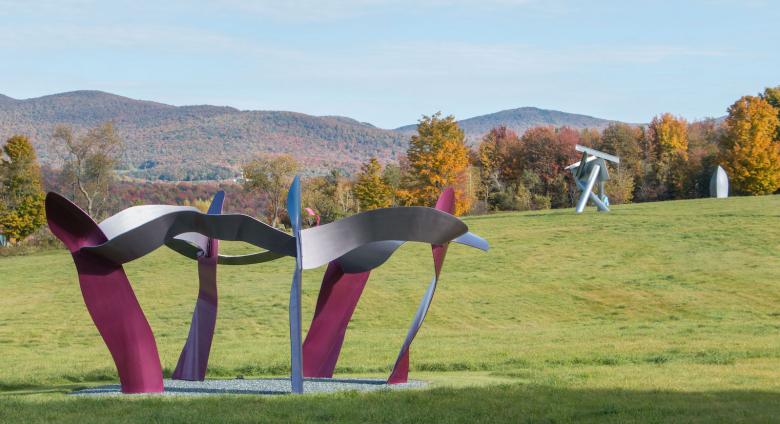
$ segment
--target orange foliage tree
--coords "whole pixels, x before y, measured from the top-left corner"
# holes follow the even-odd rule
[[[744,96],[727,109],[729,113],[725,123],[726,131],[722,140],[720,160],[737,192],[754,195],[774,193],[780,187],[780,140],[775,139],[780,121],[778,121],[778,111],[764,98],[753,96]]]
[[[469,211],[473,200],[471,184],[471,176],[468,171],[469,161],[469,151],[465,143],[464,131],[459,127],[453,115],[442,117],[441,111],[431,116],[423,116],[418,123],[418,134],[411,137],[407,153],[409,173],[404,187],[399,194],[406,204],[432,206],[444,188],[451,186],[456,190],[456,214],[461,214]]]

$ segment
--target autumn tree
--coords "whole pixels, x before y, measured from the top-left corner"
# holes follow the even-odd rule
[[[778,119],[780,119],[780,86],[774,87],[768,87],[760,96],[769,103],[773,107],[778,111]],[[775,140],[780,142],[780,127],[779,125],[776,131]]]
[[[295,159],[289,155],[267,155],[256,158],[242,167],[243,183],[244,189],[251,192],[256,191],[262,192],[266,195],[268,203],[267,219],[272,227],[277,227],[280,212],[286,199],[287,191],[299,166]]]
[[[480,196],[487,204],[490,193],[496,190],[500,191],[507,182],[516,181],[518,177],[519,167],[518,162],[520,158],[519,151],[521,146],[519,138],[515,132],[505,126],[501,126],[493,129],[484,136],[477,150],[477,157],[479,169],[480,186],[479,190]]]
[[[668,112],[653,118],[648,128],[647,138],[650,146],[655,150],[655,177],[660,190],[658,194],[663,198],[680,198],[684,192],[685,180],[687,173],[688,149],[688,123],[682,118],[677,118]]]
[[[315,177],[307,179],[302,191],[302,200],[303,206],[313,208],[319,215],[321,219],[321,223],[328,223],[352,214],[358,212],[359,206],[354,194],[351,181],[341,169],[332,169],[327,175]]]
[[[27,137],[17,135],[8,139],[3,147],[4,157],[0,158],[0,233],[12,242],[22,240],[31,234],[43,224],[45,219],[44,210],[44,195],[41,184],[41,174],[34,149]]]
[[[737,192],[754,195],[774,193],[780,186],[780,141],[775,139],[779,123],[777,110],[764,98],[753,96],[744,96],[729,107],[725,125],[725,133],[722,139],[720,160],[727,173],[734,188]]]
[[[521,139],[522,146],[519,153],[521,156],[518,162],[523,174],[530,172],[537,175],[540,179],[539,192],[550,197],[552,207],[561,207],[568,206],[571,200],[570,185],[567,181],[565,167],[575,161],[577,156],[575,146],[579,140],[579,132],[567,127],[556,129],[552,127],[535,127],[526,131]]]
[[[63,154],[64,163],[62,172],[64,181],[73,188],[72,199],[83,207],[91,217],[103,212],[110,188],[115,178],[115,169],[119,161],[123,146],[123,142],[116,132],[113,124],[109,122],[89,130],[84,136],[76,137],[69,126],[59,126],[54,130],[53,138],[58,144],[58,148]]]
[[[709,197],[709,184],[713,171],[717,164],[719,145],[723,130],[721,125],[714,119],[706,119],[701,121],[693,122],[688,125],[688,160],[685,193],[685,197],[690,198]]]
[[[368,210],[386,207],[390,207],[392,200],[392,193],[389,186],[382,178],[382,166],[374,156],[369,161],[362,165],[353,187],[354,194],[359,203],[361,210]]]
[[[407,153],[407,158],[411,173],[404,191],[406,204],[432,206],[444,188],[451,186],[455,188],[456,194],[456,214],[461,214],[468,211],[472,203],[468,190],[469,177],[468,170],[469,160],[468,149],[465,144],[465,138],[463,130],[459,127],[453,115],[442,117],[441,111],[431,116],[423,116],[418,123],[417,130],[418,134],[411,137]]]

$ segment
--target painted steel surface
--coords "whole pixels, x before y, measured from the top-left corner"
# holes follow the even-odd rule
[[[56,193],[49,193],[46,198],[45,205],[48,224],[53,234],[63,242],[71,253],[78,273],[79,282],[84,301],[92,319],[113,358],[119,377],[123,393],[163,392],[162,371],[157,348],[152,331],[135,296],[122,266],[96,255],[84,251],[83,247],[105,243],[106,237],[97,224],[79,207]]]
[[[424,207],[400,207],[370,210],[327,224],[302,230],[301,235],[303,269],[312,269],[326,264],[359,248],[363,248],[372,243],[383,241],[413,241],[437,244],[448,242],[466,233],[469,229],[461,220],[447,213]],[[384,262],[385,258],[377,264],[365,264],[360,271],[368,270]]]
[[[172,375],[173,379],[196,381],[204,381],[216,323],[218,304],[217,277],[218,239],[206,239],[204,248],[205,253],[197,258],[199,281],[199,292],[187,340],[180,355],[177,365]],[[219,215],[222,211],[224,200],[224,191],[219,191],[215,196],[207,212],[210,215]]]
[[[300,178],[296,176],[288,193],[287,202],[287,209],[290,220],[296,246],[295,265],[291,287],[289,305],[289,318],[291,353],[291,384],[293,393],[303,393],[303,376],[301,300],[302,268],[303,260],[302,256],[301,229],[301,205]]]
[[[411,344],[419,331],[427,314],[432,302],[448,247],[450,243],[432,244],[432,252],[434,263],[434,275],[419,305],[406,336],[390,375],[387,380],[388,384],[398,384],[407,382],[408,378],[409,362],[409,352]],[[453,213],[455,208],[455,197],[453,188],[447,188],[440,196],[436,204],[436,209],[449,213]]]
[[[578,145],[574,149],[582,153],[582,159],[564,168],[571,171],[575,183],[581,193],[575,208],[576,213],[582,213],[587,204],[588,200],[592,200],[600,212],[609,212],[608,205],[609,201],[605,191],[605,182],[610,179],[606,161],[610,161],[618,164],[621,160],[616,156],[612,155],[593,149]],[[593,189],[598,182],[598,186],[599,195],[597,196],[593,193]]]
[[[307,377],[332,378],[343,343],[347,327],[370,275],[370,270],[384,263],[404,242],[397,240],[371,242],[330,262],[322,282],[313,319],[303,347],[304,361],[304,375]],[[437,273],[435,279],[430,283],[411,325],[388,382],[393,383],[401,383],[407,380],[409,348],[422,323],[431,303],[438,279]],[[439,199],[435,209],[447,214],[454,210],[454,190],[446,189]],[[469,246],[487,250],[489,246],[485,240],[468,232],[453,240]],[[435,271],[440,272],[446,250],[446,244],[433,245]]]
[[[369,277],[370,271],[355,273],[346,273],[337,261],[332,261],[328,266],[322,281],[313,318],[303,345],[303,369],[305,377],[324,378],[332,378],[341,351],[347,327]]]
[[[452,241],[485,250],[489,247],[485,240],[471,233],[463,222],[450,214],[454,203],[454,191],[446,190],[435,209],[420,207],[391,208],[368,211],[328,224],[303,230],[301,225],[300,181],[297,176],[289,190],[287,203],[293,234],[289,235],[245,215],[221,213],[225,194],[218,192],[207,214],[190,207],[154,205],[129,208],[97,224],[76,206],[61,196],[50,192],[46,199],[47,217],[52,230],[72,251],[87,307],[117,366],[123,391],[130,393],[162,391],[161,367],[153,335],[122,268],[122,264],[141,257],[164,245],[191,259],[197,260],[199,273],[199,291],[188,337],[173,375],[176,379],[201,380],[205,377],[217,313],[217,264],[238,265],[260,263],[286,256],[296,258],[291,286],[289,314],[291,353],[291,382],[294,393],[303,392],[303,375],[332,376],[344,338],[346,328],[372,269],[382,264],[407,240],[433,244],[435,275],[419,308],[397,360],[391,379],[396,382],[407,377],[409,346],[420,327],[430,305],[448,243]],[[305,358],[301,341],[301,271],[328,263],[329,267],[323,282],[315,316],[305,346],[318,354]],[[241,256],[218,255],[218,240],[233,240],[247,242],[265,250]]]
[[[82,249],[118,264],[126,263],[144,256],[183,234],[196,232],[210,238],[234,241],[243,241],[264,249],[288,256],[295,256],[295,238],[246,215],[238,214],[210,215],[195,210],[157,205],[137,208],[146,208],[141,215],[143,221],[133,223],[126,220],[116,221],[118,229],[111,228],[115,235],[105,242],[95,246],[86,246]]]

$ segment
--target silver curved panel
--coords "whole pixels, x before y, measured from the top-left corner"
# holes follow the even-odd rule
[[[358,273],[372,270],[380,266],[388,260],[396,250],[405,243],[405,241],[393,240],[370,243],[355,249],[335,260],[346,273]],[[488,242],[482,238],[470,232],[468,232],[458,237],[451,241],[457,243],[485,251],[489,249]]]
[[[433,244],[444,244],[466,233],[469,229],[461,220],[452,215],[428,207],[405,207],[376,209],[348,217],[328,224],[301,230],[301,240],[303,269],[312,269],[337,259],[358,248],[372,243],[384,241],[415,241]],[[377,253],[384,255],[390,244],[376,246]]]
[[[147,254],[182,234],[196,232],[208,238],[235,241],[243,241],[276,253],[291,256],[295,256],[295,239],[290,235],[275,229],[248,216],[239,214],[215,215],[208,215],[196,210],[184,209],[180,207],[169,207],[158,213],[150,213],[142,215],[146,221],[116,226],[127,231],[116,234],[105,243],[92,247],[84,247],[83,250],[110,260],[117,264],[129,262]],[[181,248],[181,244],[173,242],[174,246]]]
[[[97,225],[109,240],[119,235],[132,230],[142,225],[147,222],[172,213],[184,211],[189,211],[200,212],[197,208],[186,206],[156,205],[144,205],[140,206],[136,206],[125,209],[107,218]]]
[[[467,233],[460,236],[453,240],[454,243],[458,243],[485,251],[489,251],[489,244],[486,240],[479,236],[471,232],[467,232]]]

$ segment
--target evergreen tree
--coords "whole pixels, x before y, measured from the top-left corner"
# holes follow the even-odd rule
[[[34,149],[27,137],[17,135],[8,139],[3,147],[3,151],[6,157],[0,160],[0,233],[4,235],[12,242],[18,242],[30,235],[42,225],[45,219],[44,206],[44,194],[42,190],[40,169]]]
[[[392,195],[389,185],[382,179],[382,167],[376,158],[372,157],[369,161],[361,166],[361,170],[353,187],[354,194],[362,210],[368,210],[386,207],[390,206],[392,202]]]

